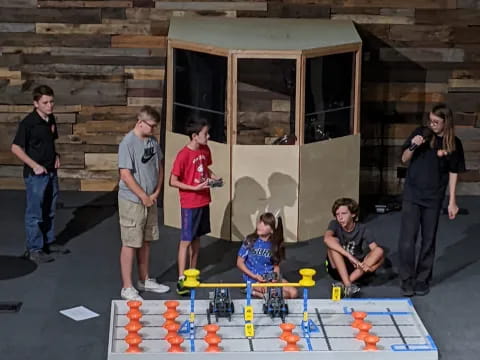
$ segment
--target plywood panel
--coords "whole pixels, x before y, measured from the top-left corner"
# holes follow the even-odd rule
[[[88,170],[114,170],[118,169],[118,155],[115,153],[111,154],[107,153],[85,153],[85,168]]]
[[[83,191],[113,191],[117,189],[118,189],[118,180],[113,179],[111,180],[95,180],[83,179],[81,180],[80,181],[80,190]]]
[[[209,141],[209,146],[212,153],[213,164],[211,170],[218,176],[223,178],[224,182],[224,186],[221,188],[212,188],[211,191],[212,202],[210,206],[211,235],[215,237],[230,240],[231,238],[230,230],[231,224],[231,199],[230,152],[230,145]]]
[[[267,210],[282,217],[284,222],[284,234],[286,242],[297,242],[298,202],[299,146],[277,145],[233,145],[232,160],[232,241],[242,241],[246,235],[254,231],[257,217]]]
[[[298,226],[299,230],[299,242],[322,236],[329,222],[332,218],[331,207],[336,198],[348,197],[358,200],[359,196],[360,135],[353,135],[300,146],[300,185]]]
[[[214,173],[224,179],[224,186],[221,188],[215,188],[211,189],[212,201],[210,205],[210,215],[211,231],[210,235],[219,238],[230,239],[230,153],[228,145],[217,143],[210,141],[209,146],[212,153],[213,165],[211,168]],[[189,141],[187,136],[167,131],[165,143],[166,147],[165,153],[164,208],[164,225],[180,228],[180,206],[178,189],[169,186],[170,175],[174,160],[177,154]]]

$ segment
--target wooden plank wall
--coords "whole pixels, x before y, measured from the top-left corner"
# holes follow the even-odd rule
[[[165,47],[169,19],[173,16],[271,17],[352,19],[364,41],[362,100],[362,193],[398,193],[402,186],[395,177],[401,141],[435,101],[446,101],[454,109],[457,122],[463,126],[459,131],[465,143],[469,171],[460,185],[460,193],[480,195],[480,130],[474,126],[480,126],[480,0],[313,0],[174,1],[134,0],[0,0],[0,189],[22,188],[21,167],[9,149],[18,122],[31,108],[31,91],[35,85],[44,83],[52,86],[56,93],[60,138],[58,147],[63,159],[63,168],[60,173],[62,188],[73,190],[111,190],[117,182],[116,157],[118,142],[134,123],[134,116],[140,105],[148,104],[161,109],[164,97]]]

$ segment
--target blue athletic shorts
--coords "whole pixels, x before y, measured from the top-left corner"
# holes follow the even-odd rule
[[[206,234],[211,231],[210,224],[210,216],[209,205],[198,208],[181,208],[181,219],[182,223],[181,228],[181,241],[191,241],[196,238]]]

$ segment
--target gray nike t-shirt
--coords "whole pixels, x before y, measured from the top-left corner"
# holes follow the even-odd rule
[[[149,195],[154,192],[159,180],[159,161],[163,159],[163,154],[156,139],[153,136],[142,139],[136,135],[132,130],[124,137],[119,146],[118,161],[118,165],[119,169],[129,169],[137,182],[144,191]],[[142,202],[128,187],[121,179],[119,182],[119,197],[138,203]]]

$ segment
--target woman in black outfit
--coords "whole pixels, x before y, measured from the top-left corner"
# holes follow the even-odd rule
[[[456,201],[456,188],[458,173],[465,171],[464,153],[461,141],[455,136],[452,111],[444,104],[435,105],[429,115],[427,126],[419,127],[411,134],[403,145],[402,162],[409,163],[403,196],[402,214],[399,247],[399,274],[401,281],[401,288],[404,296],[425,295],[429,292],[435,253],[435,246],[439,217],[447,186],[449,185],[448,217],[453,220],[459,211]],[[421,241],[418,255],[415,245],[419,228],[421,232]],[[415,263],[418,256],[418,264]]]

